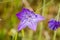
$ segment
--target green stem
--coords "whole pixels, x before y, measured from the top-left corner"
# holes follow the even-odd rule
[[[59,4],[59,8],[57,16],[55,17],[57,21],[58,21],[60,14],[60,6]]]
[[[16,40],[17,40],[17,34],[16,32],[15,39]]]
[[[54,33],[53,40],[56,40],[56,32],[58,31],[54,31]]]
[[[26,40],[25,37],[24,33],[25,35],[24,30],[20,31],[22,32],[22,40]]]
[[[24,30],[22,30],[22,37],[24,37]]]
[[[39,37],[38,40],[43,40],[42,37],[42,32],[43,26],[43,22],[41,22],[40,29]],[[42,15],[42,16],[46,15],[44,14],[45,8],[45,0],[43,0],[43,4]]]
[[[43,22],[41,22],[40,27],[40,31],[39,35],[38,40],[42,40],[42,34]]]

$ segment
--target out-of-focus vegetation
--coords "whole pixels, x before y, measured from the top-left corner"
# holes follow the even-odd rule
[[[52,18],[56,18],[55,17],[58,13],[60,2],[60,0],[0,0],[0,40],[53,40],[54,32],[54,31],[49,29],[48,26],[48,20]],[[23,7],[29,8],[31,11],[33,9],[35,13],[39,14],[45,17],[47,19],[43,21],[39,23],[38,22],[37,29],[38,30],[34,31],[29,29],[30,28],[25,28],[24,31],[24,35],[22,35],[22,31],[18,32],[17,32],[17,28],[20,21],[16,16],[17,13],[22,10]],[[60,28],[58,28],[56,33],[55,40],[60,40]],[[17,33],[17,35],[15,34]],[[43,23],[42,24],[42,22],[43,22]],[[41,26],[42,26],[42,27],[41,28]],[[23,38],[23,36],[24,36],[24,37]]]

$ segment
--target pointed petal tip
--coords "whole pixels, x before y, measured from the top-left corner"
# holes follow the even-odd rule
[[[16,15],[17,17],[20,16],[20,12],[19,11]]]
[[[32,30],[35,31],[36,31],[36,29]]]
[[[24,9],[24,11],[28,9],[26,8],[22,8],[23,11]]]
[[[31,30],[36,31],[36,27],[38,26],[31,25],[33,26],[28,26]]]
[[[45,20],[45,17],[42,16],[42,20]]]
[[[36,17],[40,20],[45,20],[45,17],[38,14],[36,14]]]
[[[17,30],[18,32],[22,30],[22,28],[21,30],[18,26]]]
[[[18,14],[15,15],[18,16]]]

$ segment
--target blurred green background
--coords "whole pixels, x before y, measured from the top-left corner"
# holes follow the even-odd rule
[[[60,0],[0,0],[0,40],[53,40],[54,31],[53,30],[51,30],[48,28],[48,20],[55,17],[58,14],[59,4],[60,4]],[[24,37],[22,37],[23,35],[22,35],[22,31],[19,32],[17,32],[17,28],[20,21],[16,16],[17,13],[22,10],[23,7],[25,7],[30,9],[33,9],[35,13],[39,14],[43,16],[47,19],[43,21],[43,23],[42,22],[38,23],[36,32],[29,29],[29,28],[26,28],[24,29]],[[57,32],[55,37],[56,39],[55,40],[60,40],[60,28],[57,29]],[[17,34],[17,37],[16,37],[16,33],[19,33]],[[43,27],[41,28],[41,26]],[[17,39],[14,38],[17,38]],[[42,25],[43,25],[43,26]]]

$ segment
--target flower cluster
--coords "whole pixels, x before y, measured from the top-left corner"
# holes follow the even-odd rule
[[[28,25],[28,29],[29,28],[33,30],[36,31],[37,23],[40,21],[44,20],[45,18],[42,16],[38,14],[36,14],[32,11],[26,8],[23,8],[22,11],[17,13],[16,16],[19,18],[20,22],[18,26],[18,31],[19,31],[27,27]],[[56,19],[51,19],[50,21],[49,19],[48,25],[51,30],[55,30],[60,26],[60,22],[55,20]]]

